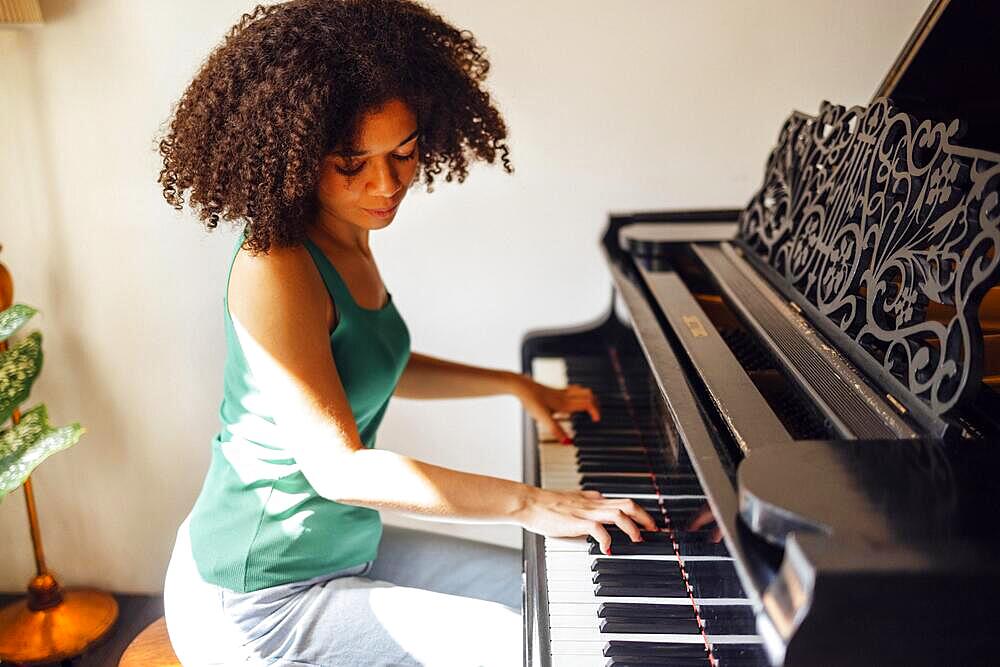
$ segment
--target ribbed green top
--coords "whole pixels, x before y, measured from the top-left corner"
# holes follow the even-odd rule
[[[200,493],[191,512],[190,531],[193,554],[203,580],[241,593],[290,582],[303,580],[374,560],[383,528],[377,511],[333,502],[318,495],[302,473],[292,455],[283,447],[280,430],[274,421],[271,407],[257,384],[243,354],[224,298],[227,352],[224,370],[223,400],[220,407],[221,429],[212,442],[211,462]],[[305,243],[336,307],[339,319],[330,337],[332,354],[363,443],[370,448],[389,401],[409,357],[410,335],[390,295],[387,305],[376,310],[362,308],[354,300],[334,266],[309,239]],[[242,240],[242,236],[235,246],[229,272]]]

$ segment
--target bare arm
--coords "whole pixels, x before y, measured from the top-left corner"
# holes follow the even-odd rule
[[[517,397],[526,409],[545,429],[561,439],[568,440],[567,435],[552,416],[556,413],[589,412],[594,421],[600,420],[600,413],[592,390],[574,384],[564,389],[548,387],[533,381],[530,377],[512,372],[466,365],[413,352],[395,391],[395,395],[402,398],[423,399],[458,398],[509,394]]]
[[[549,492],[510,481],[447,469],[384,450],[369,450],[363,446],[330,351],[325,314],[330,303],[320,278],[304,248],[274,249],[259,258],[240,253],[234,265],[229,287],[229,308],[244,355],[267,400],[273,407],[275,421],[304,476],[320,495],[338,502],[451,520],[511,523],[548,535],[592,535],[606,548],[611,538],[602,523],[615,523],[635,539],[641,539],[636,523],[650,530],[656,527],[649,516],[632,501],[603,499],[598,493]]]
[[[395,395],[402,398],[423,399],[456,398],[518,393],[526,378],[516,373],[467,365],[413,352],[395,390]]]

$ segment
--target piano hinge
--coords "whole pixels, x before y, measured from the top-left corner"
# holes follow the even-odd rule
[[[802,311],[800,306],[796,303],[793,301],[789,301],[788,304],[791,309],[795,311],[798,315],[802,316]]]
[[[900,403],[894,396],[890,394],[886,394],[886,397],[890,404],[892,404],[900,414],[906,414],[907,410],[905,406]]]

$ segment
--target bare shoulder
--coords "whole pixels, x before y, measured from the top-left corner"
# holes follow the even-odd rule
[[[268,253],[254,255],[241,248],[234,261],[229,281],[228,296],[231,312],[249,314],[264,306],[271,310],[289,311],[294,310],[324,312],[323,303],[328,300],[323,282],[307,250],[302,246],[272,248]]]

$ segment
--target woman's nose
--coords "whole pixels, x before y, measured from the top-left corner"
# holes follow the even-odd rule
[[[402,185],[397,173],[391,164],[387,161],[378,161],[374,166],[374,174],[372,179],[369,183],[369,193],[376,196],[391,198],[398,192]]]

